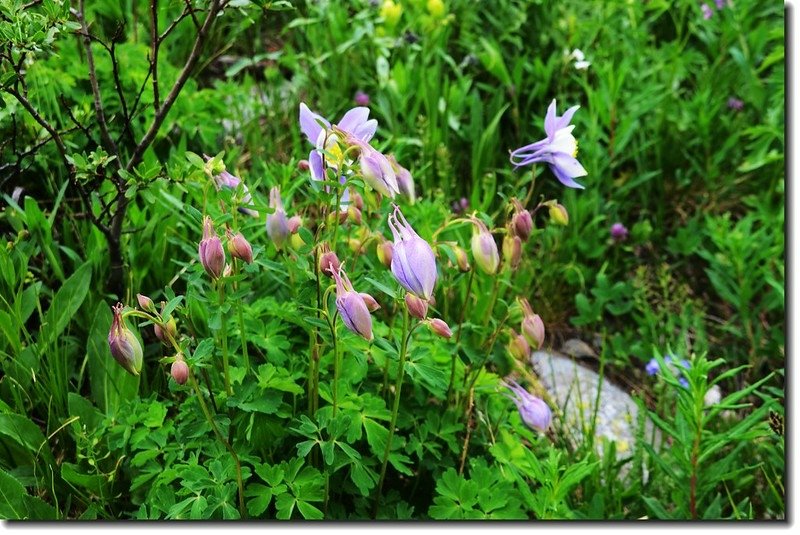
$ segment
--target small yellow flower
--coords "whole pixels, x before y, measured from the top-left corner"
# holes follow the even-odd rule
[[[380,11],[380,15],[386,25],[392,27],[396,26],[399,20],[402,15],[403,9],[401,5],[391,0],[385,0],[382,5]]]
[[[445,15],[446,11],[446,7],[443,0],[427,0],[427,9],[430,14],[433,18],[441,18]]]

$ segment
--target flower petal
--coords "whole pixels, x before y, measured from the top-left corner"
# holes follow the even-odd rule
[[[309,164],[311,175],[313,180],[321,181],[325,179],[323,160],[322,155],[316,150],[312,150],[309,155]]]
[[[552,164],[560,168],[564,174],[571,178],[575,178],[585,176],[588,174],[584,167],[580,164],[578,160],[569,154],[561,152],[554,152],[552,155]]]
[[[548,108],[544,122],[544,129],[548,137],[552,137],[557,129],[556,105],[556,101],[554,98]]]
[[[343,130],[351,133],[355,135],[355,130],[365,124],[368,119],[370,111],[369,108],[363,107],[355,107],[346,112],[345,114],[339,122],[337,126]]]
[[[323,131],[323,127],[317,122],[320,121],[327,127],[331,125],[326,119],[310,110],[305,103],[300,102],[299,120],[301,129],[311,143],[316,144],[321,132]]]
[[[368,142],[374,135],[376,131],[378,124],[378,120],[372,119],[365,122],[354,129],[353,134],[355,136],[363,141]]]
[[[579,104],[568,109],[562,116],[557,119],[556,123],[556,130],[563,128],[569,125],[575,112],[580,108]],[[587,62],[586,66],[588,67],[589,63]],[[576,68],[579,68],[576,63]]]
[[[574,181],[571,177],[567,175],[555,164],[551,163],[550,168],[558,180],[565,186],[578,189],[584,189],[584,186]]]

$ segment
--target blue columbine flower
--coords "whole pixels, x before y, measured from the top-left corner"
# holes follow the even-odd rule
[[[671,371],[672,374],[678,377],[678,382],[684,387],[688,388],[688,381],[684,375],[684,370],[689,370],[691,366],[690,360],[683,359],[674,364],[673,363],[673,357],[670,355],[666,355],[663,359],[667,369]],[[645,367],[645,370],[648,375],[653,376],[659,374],[661,370],[658,360],[656,358],[652,358]]]
[[[517,405],[522,421],[530,427],[544,432],[550,424],[552,417],[552,412],[548,405],[541,399],[531,394],[517,383],[509,378],[506,383],[504,380],[501,384],[510,390],[515,396],[505,395]]]
[[[581,189],[585,187],[574,181],[574,178],[586,176],[587,172],[576,158],[577,152],[577,142],[572,133],[574,126],[569,124],[574,114],[581,106],[574,106],[570,108],[560,117],[556,115],[556,100],[554,99],[548,108],[544,123],[544,128],[547,138],[522,147],[511,152],[510,160],[517,167],[528,165],[539,162],[548,163],[551,170],[562,184],[568,187]]]
[[[401,285],[408,291],[422,299],[429,300],[432,296],[437,277],[437,272],[435,256],[430,245],[418,235],[407,221],[398,207],[394,204],[394,212],[388,216],[388,222],[394,238],[391,266],[392,273]]]

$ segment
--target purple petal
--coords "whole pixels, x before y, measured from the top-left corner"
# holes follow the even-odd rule
[[[316,150],[312,150],[309,155],[309,163],[312,179],[319,181],[325,180],[323,161],[322,155]]]
[[[338,127],[345,131],[355,134],[356,129],[360,127],[366,123],[368,119],[370,111],[369,108],[363,107],[355,107],[346,112],[338,124]]]
[[[327,128],[331,125],[326,119],[310,110],[305,103],[300,103],[299,121],[300,123],[301,129],[311,143],[316,144],[318,138],[323,128],[318,121],[321,121]]]
[[[580,107],[579,104],[568,109],[556,122],[556,130],[563,128],[569,125],[574,114]]]
[[[584,189],[584,186],[576,182],[569,176],[563,173],[560,168],[556,165],[551,163],[550,168],[558,180],[565,186],[572,188],[580,189]]]
[[[544,129],[549,138],[551,138],[555,135],[557,122],[556,113],[556,101],[554,98],[548,108],[545,119],[544,124]]]
[[[368,142],[374,135],[376,131],[378,124],[377,120],[371,119],[358,126],[353,130],[352,134],[359,139],[363,141]]]
[[[563,173],[571,178],[586,176],[587,172],[579,162],[577,159],[570,155],[562,152],[556,152],[552,154],[552,164],[560,168]]]

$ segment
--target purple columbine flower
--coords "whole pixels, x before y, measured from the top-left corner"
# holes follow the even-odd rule
[[[373,148],[367,143],[351,137],[348,140],[356,145],[360,148],[359,163],[362,177],[372,188],[383,195],[393,198],[400,192],[396,174],[388,158]]]
[[[547,138],[522,147],[511,152],[510,160],[517,167],[528,165],[539,162],[547,163],[556,177],[563,185],[573,188],[584,189],[582,185],[572,179],[579,177],[586,176],[587,172],[576,158],[577,152],[577,142],[572,133],[574,126],[569,124],[574,114],[581,106],[574,106],[570,108],[560,117],[556,115],[556,102],[554,98],[547,111],[544,123],[544,128]]]
[[[508,382],[503,381],[501,384],[510,390],[515,395],[504,394],[516,404],[523,422],[531,428],[544,432],[549,427],[552,417],[552,412],[548,405],[541,399],[531,394],[517,383],[509,378]]]
[[[134,376],[138,376],[141,372],[143,360],[143,351],[141,345],[133,332],[127,326],[122,316],[124,308],[122,304],[120,302],[112,308],[114,315],[112,325],[109,332],[108,341],[110,351],[114,359],[127,371]]]
[[[706,20],[710,19],[713,15],[713,10],[708,4],[704,3],[701,4],[701,9],[703,16],[704,20]]]
[[[437,277],[437,272],[435,256],[430,245],[418,235],[407,221],[397,205],[393,205],[395,210],[388,216],[388,223],[394,238],[393,251],[391,263],[391,269],[394,276],[405,289],[422,299],[429,300],[432,296]]]
[[[279,188],[276,186],[270,189],[270,206],[275,211],[267,215],[266,222],[266,230],[271,240],[275,243],[276,247],[280,249],[290,234],[287,215],[282,203]]]
[[[627,239],[629,231],[622,223],[618,222],[614,223],[610,229],[610,234],[613,240],[617,242]]]
[[[368,94],[358,89],[354,97],[354,101],[357,106],[368,106],[370,103],[370,98]]]
[[[369,341],[373,340],[371,317],[367,302],[364,296],[368,294],[361,294],[355,291],[349,279],[341,266],[338,271],[333,271],[333,276],[335,280],[337,293],[336,304],[339,313],[348,329]],[[368,296],[373,304],[377,304],[374,299]]]
[[[218,190],[224,188],[235,190],[241,185],[242,191],[242,195],[241,202],[246,205],[252,204],[252,197],[247,187],[239,177],[233,175],[224,169],[221,173],[212,177]],[[258,212],[249,208],[239,207],[239,212],[254,217],[258,217]],[[204,155],[206,161],[213,159],[207,155]]]
[[[312,176],[316,179],[325,179],[322,170],[322,154],[317,151],[332,149],[336,142],[331,134],[332,130],[330,122],[320,115],[310,110],[305,103],[300,103],[299,120],[302,131],[310,142],[315,145],[315,150],[312,150],[309,156],[309,160],[312,170]],[[370,111],[365,107],[355,107],[346,112],[336,127],[357,139],[366,143],[373,137],[377,128],[377,120],[368,118]]]
[[[729,108],[733,110],[738,111],[742,110],[744,106],[744,102],[741,100],[735,97],[730,97],[727,102],[728,109]]]
[[[198,253],[201,264],[206,272],[214,279],[218,279],[222,276],[225,265],[225,255],[221,241],[214,228],[213,221],[209,216],[205,216],[203,226],[203,237],[199,244]]]
[[[416,199],[414,181],[410,171],[399,164],[394,155],[390,154],[387,158],[393,169],[395,174],[399,192],[407,197],[412,205]]]

